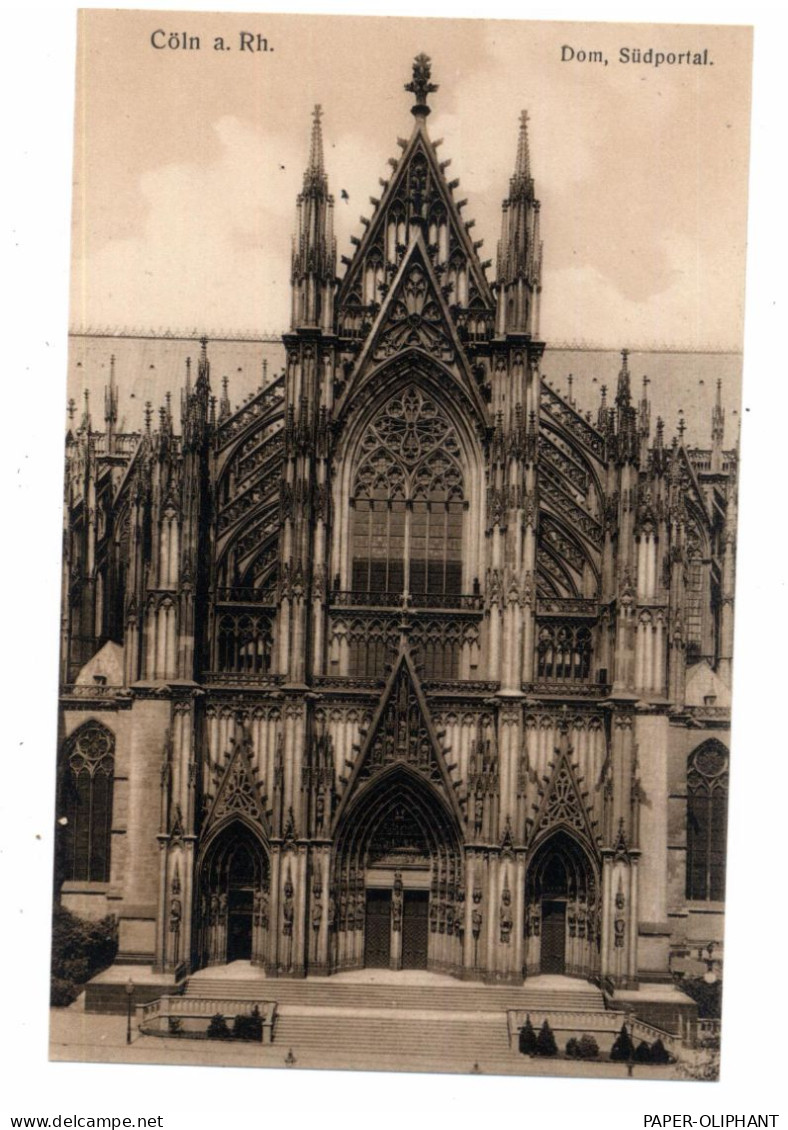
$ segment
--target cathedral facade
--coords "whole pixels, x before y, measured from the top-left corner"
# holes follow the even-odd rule
[[[722,405],[713,410],[709,448],[691,447],[651,418],[649,398],[634,396],[625,349],[614,394],[589,414],[543,379],[539,318],[542,252],[525,114],[512,141],[514,168],[505,201],[493,282],[429,130],[430,60],[420,55],[412,69],[413,125],[339,278],[319,107],[296,213],[290,331],[284,335],[285,368],[236,409],[211,379],[211,345],[203,338],[194,365],[185,358],[180,413],[169,397],[138,433],[119,431],[117,386],[109,379],[102,432],[94,429],[89,409],[68,431],[63,586],[57,881],[60,903],[91,918],[113,913],[119,921],[119,962],[139,964],[163,979],[243,959],[274,977],[303,977],[365,967],[431,970],[474,981],[517,982],[540,973],[560,973],[623,989],[713,967],[722,952],[737,468],[737,452],[725,449]]]

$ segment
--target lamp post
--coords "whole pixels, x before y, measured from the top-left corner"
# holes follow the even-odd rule
[[[129,978],[126,984],[125,989],[127,996],[127,1019],[126,1044],[130,1045],[132,1041],[132,1029],[131,1025],[132,1011],[132,1005],[135,988],[133,980]]]

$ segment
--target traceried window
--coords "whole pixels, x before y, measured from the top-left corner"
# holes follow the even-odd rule
[[[363,440],[352,492],[352,590],[369,593],[409,593],[413,596],[461,594],[462,590],[462,549],[465,500],[459,441],[451,424],[432,399],[413,386],[391,399],[371,423]]]
[[[537,678],[556,681],[584,681],[589,678],[591,662],[591,632],[587,626],[568,623],[552,623],[543,625],[539,628],[537,647]]]
[[[728,788],[728,756],[724,746],[712,739],[699,746],[688,758],[687,787],[687,852],[686,891],[688,899],[720,901],[724,899]]]
[[[72,736],[67,747],[63,796],[65,822],[64,829],[64,878],[70,880],[108,882],[110,875],[110,847],[114,769],[114,737],[106,727],[96,722],[88,722]]]
[[[270,619],[262,615],[244,614],[240,615],[227,613],[219,619],[217,630],[217,670],[224,672],[247,673],[257,674],[269,672],[273,645]]]

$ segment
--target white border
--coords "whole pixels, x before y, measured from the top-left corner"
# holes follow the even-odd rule
[[[784,125],[786,21],[771,4],[669,2],[633,12],[631,3],[513,5],[498,1],[481,11],[463,2],[398,0],[397,15],[483,16],[601,20],[755,24],[756,29],[744,399],[740,559],[737,614],[736,677],[723,1081],[717,1085],[532,1079],[268,1072],[245,1070],[49,1064],[45,1055],[50,873],[61,506],[63,397],[66,353],[75,8],[48,4],[3,17],[4,197],[7,332],[2,349],[6,390],[2,451],[4,500],[3,611],[4,766],[0,786],[0,889],[5,915],[2,956],[3,1114],[163,1113],[165,1127],[199,1129],[245,1117],[255,1124],[286,1118],[289,1126],[401,1128],[402,1124],[513,1128],[548,1117],[552,1126],[642,1127],[644,1113],[742,1114],[784,1112],[785,997],[782,953],[783,859],[778,834],[785,805],[779,786],[786,752],[778,706],[784,696],[786,561],[782,514],[786,507],[777,460],[785,448],[785,350],[777,333],[785,316]],[[371,13],[368,2],[275,4],[277,11]],[[215,10],[217,4],[166,4],[170,8]],[[237,3],[234,10],[259,10],[259,5]]]

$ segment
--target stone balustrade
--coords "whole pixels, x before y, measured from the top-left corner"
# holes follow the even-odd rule
[[[170,1035],[170,1019],[179,1020],[183,1026],[182,1031],[187,1035],[204,1034],[212,1017],[221,1013],[230,1024],[237,1015],[250,1016],[256,1007],[262,1018],[262,1043],[272,1044],[276,1014],[276,1002],[271,1001],[225,998],[200,998],[177,995],[166,995],[150,1002],[137,1005],[136,1010],[137,1025],[141,1033],[148,1035]]]

